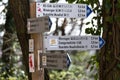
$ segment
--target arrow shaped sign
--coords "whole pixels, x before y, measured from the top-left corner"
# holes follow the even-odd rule
[[[69,55],[65,53],[60,53],[56,52],[58,53],[44,53],[40,54],[40,58],[41,56],[40,60],[41,58],[40,63],[41,63],[40,66],[44,68],[53,69],[68,69],[71,63],[71,60]]]
[[[68,69],[71,64],[71,59],[68,53],[67,54],[67,65]]]
[[[87,4],[72,4],[58,3],[59,4],[55,3],[43,3],[37,2],[36,5],[36,17],[44,16],[48,16],[56,18],[86,18],[90,15],[92,11],[88,6]]]
[[[50,31],[52,24],[52,22],[49,16],[49,29]]]
[[[101,48],[105,43],[105,41],[101,38],[98,36],[44,36],[44,41],[43,39],[44,43],[44,48],[49,51],[50,50],[96,50]]]
[[[102,48],[105,43],[105,42],[100,36],[99,38],[99,47]]]
[[[47,31],[49,31],[50,26],[51,28],[52,23],[49,17],[47,16],[43,16],[45,17],[33,18],[27,19],[27,25],[28,33],[41,33]]]
[[[87,18],[92,12],[92,11],[87,5]]]

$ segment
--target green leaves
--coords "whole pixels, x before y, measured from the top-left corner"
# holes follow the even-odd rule
[[[117,64],[117,66],[120,70],[120,64]]]
[[[98,27],[98,29],[91,27],[92,28],[87,28],[85,29],[85,33],[93,35],[100,35],[101,33],[101,28],[99,29]]]
[[[98,66],[98,64],[96,60],[96,56],[92,56],[86,51],[81,51],[79,52],[75,52],[70,55],[72,60],[72,63],[69,69],[68,70],[56,71],[58,70],[53,71],[55,70],[51,70],[49,74],[50,74],[50,80],[56,80],[54,79],[59,80],[93,80],[93,79],[95,75],[97,79],[98,77],[98,75],[96,75],[97,71],[96,70]],[[90,65],[89,67],[87,66]]]
[[[92,34],[92,36],[95,32],[95,28],[86,28],[85,31],[85,33],[90,34]]]
[[[72,3],[76,1],[74,0],[65,0],[69,3]]]
[[[60,1],[58,0],[50,0],[50,3],[54,3]]]

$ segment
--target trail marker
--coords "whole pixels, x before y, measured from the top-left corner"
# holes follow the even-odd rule
[[[68,69],[71,63],[71,59],[70,59],[69,55],[64,53],[65,54],[61,53],[43,53],[45,54],[40,54],[41,60],[40,59],[41,63],[41,67],[43,68],[54,69]]]
[[[47,16],[57,18],[87,18],[92,12],[92,11],[88,6],[87,4],[72,4],[58,3],[38,3],[40,2],[36,3],[36,17],[45,16]]]
[[[44,49],[49,50],[47,51],[52,50],[93,50],[100,49],[105,43],[105,41],[101,38],[98,36],[44,36]]]
[[[35,71],[34,60],[34,54],[32,53],[30,54],[29,55],[29,72],[34,72]]]
[[[46,16],[46,17],[32,18],[28,19],[27,21],[27,25],[28,33],[41,33],[47,31],[49,31],[49,28],[52,24],[51,19],[50,21],[49,17]]]

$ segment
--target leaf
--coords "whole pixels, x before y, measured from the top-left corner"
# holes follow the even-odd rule
[[[120,64],[117,64],[117,66],[120,70]]]
[[[91,32],[90,28],[86,28],[85,31],[85,33],[90,34]]]
[[[120,21],[120,16],[118,15],[113,16],[115,17],[115,21],[119,21],[118,22]]]
[[[91,22],[87,22],[86,25],[89,25],[90,23]]]
[[[95,16],[96,17],[91,18],[97,20],[99,18]]]
[[[95,66],[91,66],[90,71],[92,71],[94,67]]]
[[[112,23],[113,21],[113,17],[109,16],[110,17],[106,17],[106,22]]]
[[[76,0],[65,0],[69,3],[72,3]]]
[[[50,3],[54,3],[60,1],[58,0],[50,0]]]

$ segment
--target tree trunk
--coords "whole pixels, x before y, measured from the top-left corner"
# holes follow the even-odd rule
[[[23,58],[23,63],[26,67],[26,72],[28,75],[29,80],[31,80],[31,74],[29,72],[29,66],[28,57],[29,51],[28,47],[29,49],[28,44],[29,35],[27,33],[27,19],[29,16],[29,0],[8,0],[10,4],[9,6],[10,6],[12,14],[13,15],[16,28],[17,35],[19,40],[22,52]]]
[[[117,0],[103,0],[103,38],[106,42],[103,48],[101,49],[100,54],[100,60],[99,64],[100,64],[99,72],[100,70],[99,75],[99,80],[120,80],[120,16],[119,18],[120,14],[119,15],[120,11],[120,7],[117,5],[120,5],[120,2]]]

